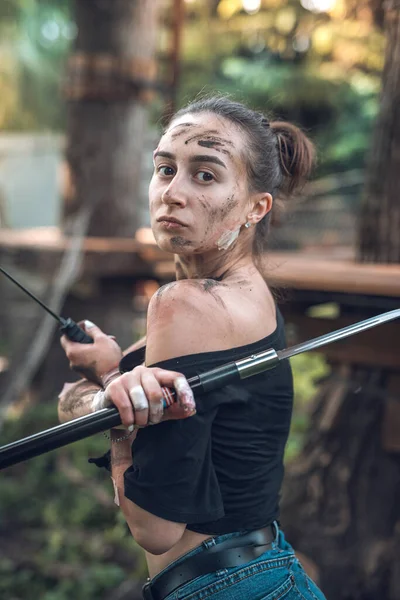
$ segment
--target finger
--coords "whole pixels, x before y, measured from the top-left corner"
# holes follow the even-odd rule
[[[177,395],[177,399],[179,404],[184,410],[189,412],[195,410],[195,402],[192,390],[191,389],[186,378],[182,375],[180,375],[174,379],[174,387],[176,391]]]
[[[187,406],[189,411],[195,409],[195,402],[193,393],[185,376],[181,373],[173,371],[169,371],[158,368],[153,368],[152,370],[161,386],[169,388],[175,388],[177,400],[183,407]],[[166,405],[169,405],[168,400]]]
[[[60,339],[60,343],[65,352],[66,350],[66,349],[68,341],[67,337],[64,335],[62,335]]]
[[[148,421],[149,409],[149,403],[145,391],[141,385],[136,384],[129,389],[129,397],[133,406],[135,417],[135,423],[139,426],[143,426],[147,425]]]
[[[60,337],[60,343],[66,355],[70,362],[70,368],[76,370],[76,362],[81,355],[82,349],[82,344],[72,341],[64,335]]]
[[[160,422],[163,416],[164,409],[163,404],[163,390],[157,380],[153,372],[147,370],[142,372],[141,383],[145,392],[149,405],[149,409],[148,422],[154,424]]]
[[[89,320],[85,320],[79,323],[79,324],[81,328],[91,336],[95,340],[97,339],[95,338],[106,336],[106,335],[99,327]]]
[[[95,412],[102,409],[112,405],[112,403],[111,399],[106,397],[105,393],[106,392],[102,390],[98,390],[94,396],[92,400],[92,412]]]
[[[104,392],[106,401],[111,401],[118,410],[123,426],[128,427],[135,423],[135,418],[132,403],[127,391],[122,384],[118,380],[118,383],[111,383]]]
[[[186,418],[194,416],[196,414],[196,410],[188,411],[183,409],[178,403],[175,403],[169,407],[164,412],[163,417],[161,421],[186,419]]]
[[[78,342],[75,342],[69,339],[66,335],[62,335],[60,338],[60,343],[62,347],[68,356],[68,353],[77,349],[81,348],[82,345]]]

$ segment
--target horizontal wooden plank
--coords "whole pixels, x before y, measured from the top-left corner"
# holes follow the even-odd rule
[[[318,255],[313,253],[276,253],[269,254],[265,262],[265,273],[269,281],[274,285],[298,289],[331,291],[360,294],[400,297],[400,264],[360,264],[351,259],[329,259],[322,254]]]
[[[330,252],[324,250],[309,252],[269,252],[263,262],[263,269],[266,279],[274,286],[301,290],[315,290],[350,294],[373,295],[400,298],[400,264],[362,264],[355,262],[351,249],[338,248]],[[84,242],[84,250],[86,254],[108,253],[115,256],[118,254],[133,255],[148,264],[148,276],[154,275],[166,280],[174,279],[174,265],[170,255],[161,251],[152,240],[151,231],[147,228],[138,231],[134,238],[86,238]],[[64,251],[71,242],[61,234],[59,228],[37,228],[29,230],[0,230],[0,250],[12,249],[14,251],[19,249],[36,253],[45,250],[51,252]],[[133,265],[132,276],[136,272]]]

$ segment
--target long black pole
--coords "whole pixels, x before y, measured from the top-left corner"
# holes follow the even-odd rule
[[[297,354],[315,349],[319,347],[339,340],[400,317],[400,309],[396,309],[365,320],[302,343],[287,349],[276,351],[272,349],[218,367],[188,380],[190,387],[198,393],[208,392],[228,384],[257,374],[274,367],[281,361]],[[120,417],[116,408],[107,408],[86,416],[81,417],[9,444],[0,448],[0,470],[26,460],[108,429],[121,423]]]

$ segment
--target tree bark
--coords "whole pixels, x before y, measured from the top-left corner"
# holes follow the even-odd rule
[[[359,217],[359,231],[358,258],[362,262],[400,263],[400,212],[399,189],[400,157],[400,0],[387,0],[384,4],[385,11],[386,45],[385,65],[383,74],[380,110],[375,129],[364,196]]]
[[[69,233],[69,217],[73,216],[83,204],[95,207],[87,235],[105,237],[131,237],[140,224],[138,200],[142,173],[142,154],[148,114],[148,104],[154,90],[155,76],[155,61],[157,3],[150,0],[75,0],[75,15],[78,33],[69,63],[65,91],[68,101],[67,150],[66,154],[71,177],[71,195],[65,202],[63,223],[65,231]]]
[[[396,600],[400,593],[400,571],[398,567],[398,550],[400,542],[400,505],[399,501],[400,465],[399,454],[394,453],[385,444],[386,431],[383,425],[388,417],[387,403],[393,400],[388,397],[388,374],[382,371],[339,365],[335,365],[330,376],[323,385],[315,402],[315,411],[312,417],[309,436],[299,458],[287,468],[281,514],[282,523],[289,541],[316,564],[319,574],[318,581],[328,600]],[[400,386],[394,391],[399,394]]]

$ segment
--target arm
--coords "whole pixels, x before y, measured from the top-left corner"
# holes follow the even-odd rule
[[[217,321],[222,322],[218,314],[218,308],[211,300],[209,304],[210,312],[208,321],[204,305],[208,299],[193,291],[193,286],[183,285],[166,291],[160,297],[153,297],[149,307],[146,363],[151,364],[172,357],[197,352],[199,347],[207,351],[207,344],[215,344],[215,335],[219,338],[225,333],[223,329],[216,327],[210,315],[215,315]],[[186,528],[186,524],[162,518],[142,508],[125,496],[124,487],[124,474],[132,464],[131,441],[111,443],[112,474],[120,505],[132,535],[139,545],[152,554],[161,554],[171,549],[181,538]],[[210,322],[210,329],[204,331],[204,324]],[[192,332],[190,336],[186,335],[188,331]],[[146,373],[152,369],[145,369]],[[117,433],[111,432],[114,437]],[[198,319],[201,312],[202,318]]]
[[[164,553],[177,543],[182,536],[185,529],[185,525],[180,523],[174,523],[153,515],[135,504],[125,497],[124,492],[124,473],[132,464],[132,459],[131,446],[137,432],[132,433],[129,439],[119,442],[111,441],[111,459],[112,477],[114,486],[116,501],[120,507],[124,515],[130,530],[136,542],[145,550],[150,553],[158,555]],[[118,438],[121,433],[121,430],[111,430],[111,440]]]
[[[131,352],[138,350],[143,347],[146,346],[146,335],[141,338],[122,352],[124,356]]]
[[[92,413],[92,401],[96,392],[103,388],[100,383],[96,384],[86,379],[82,379],[77,382],[65,385],[59,396],[58,413],[59,421],[63,423],[88,414]],[[118,358],[118,349],[115,348],[115,344],[113,340],[109,341],[104,338],[109,338],[109,336],[100,336],[100,340],[104,345],[109,344],[111,348],[111,364],[101,363],[101,368],[106,369],[112,367]],[[146,342],[146,336],[142,338],[126,349],[121,356],[145,346]],[[64,342],[62,347],[66,348],[66,343],[71,347],[73,352],[76,346],[81,351],[83,345],[76,345],[72,343]],[[98,338],[98,328],[91,328],[92,334],[95,330]],[[69,358],[73,360],[74,356],[69,353]],[[100,352],[104,353],[104,348],[100,348]],[[87,350],[84,346],[83,351]]]
[[[59,396],[58,413],[58,418],[61,423],[67,422],[71,420],[88,414],[92,412],[92,403],[94,396],[101,387],[84,379],[82,379],[75,383],[65,385]]]

